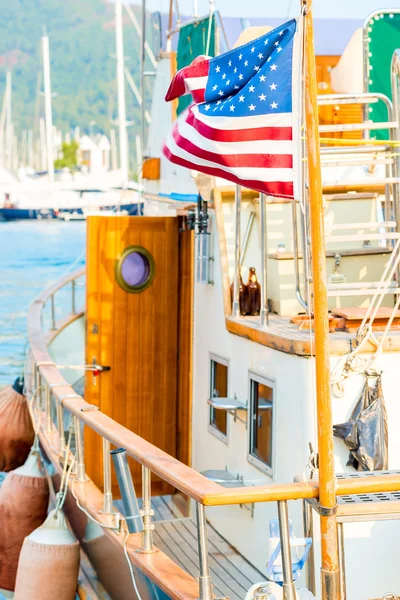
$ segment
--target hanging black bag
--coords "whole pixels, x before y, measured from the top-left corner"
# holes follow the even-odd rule
[[[388,469],[388,438],[387,415],[382,389],[381,374],[369,370],[366,374],[365,382],[359,399],[352,413],[349,421],[345,423],[334,425],[333,430],[335,436],[343,440],[350,451],[348,466],[352,466],[359,471],[376,471]],[[373,377],[375,381],[371,387],[370,383]]]

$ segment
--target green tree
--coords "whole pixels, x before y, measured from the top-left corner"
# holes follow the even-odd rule
[[[55,160],[54,165],[55,169],[61,169],[66,167],[72,171],[76,170],[77,164],[77,152],[79,147],[78,143],[73,139],[69,144],[65,142],[62,145],[62,149],[63,157]]]
[[[39,117],[44,116],[44,103],[40,92],[43,88],[41,47],[40,40],[44,25],[49,35],[52,91],[57,94],[52,101],[53,123],[59,130],[68,131],[79,125],[82,133],[89,131],[91,120],[96,121],[96,130],[109,135],[111,123],[117,116],[116,64],[111,55],[115,52],[115,4],[102,0],[0,0],[0,103],[4,93],[7,68],[12,70],[13,121],[19,135],[23,129],[33,129],[37,138],[39,134]],[[138,86],[139,84],[139,38],[126,15],[124,21],[124,48],[127,59],[126,64]],[[134,123],[132,139],[139,129],[140,111],[133,94],[127,89],[127,118]],[[140,18],[140,7],[133,5],[132,8]],[[146,97],[148,103],[150,96],[150,89]]]

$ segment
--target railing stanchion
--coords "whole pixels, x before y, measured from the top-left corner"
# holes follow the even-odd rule
[[[64,453],[65,449],[64,423],[64,416],[62,402],[57,399],[56,401],[57,409],[56,408],[57,416],[57,425],[59,441],[59,451],[61,454]]]
[[[55,305],[54,298],[54,294],[52,294],[51,297],[51,317],[52,327],[51,325],[52,330],[56,330],[55,311]]]
[[[76,482],[81,483],[87,481],[85,470],[84,457],[84,453],[82,433],[80,420],[74,416],[75,437],[76,451],[77,464],[76,475]]]
[[[151,517],[155,514],[151,507],[151,470],[142,465],[142,513],[141,511],[143,522],[142,547],[142,553],[150,553],[154,551],[153,542],[153,534],[154,526]]]
[[[278,501],[278,511],[282,561],[283,581],[283,590],[284,600],[296,600],[296,593],[295,586],[293,581],[292,566],[290,543],[290,536],[287,501]]]
[[[46,425],[46,429],[48,433],[51,433],[53,428],[53,424],[51,412],[51,391],[50,386],[46,383],[45,390],[45,407]]]
[[[315,596],[316,594],[315,566],[314,544],[312,544],[310,550],[306,564],[306,575],[307,587]],[[303,515],[304,537],[308,537],[314,540],[313,523],[313,516],[312,512],[313,510],[310,503],[303,499],[302,503],[303,505]]]
[[[106,438],[102,438],[103,462],[103,484],[104,490],[103,507],[102,512],[106,514],[111,514],[113,511],[113,498],[112,493],[111,470],[110,443]]]
[[[35,380],[36,400],[36,405],[40,407],[41,410],[42,408],[42,398],[43,398],[41,385],[42,385],[40,372],[38,366],[36,366],[35,371]]]
[[[199,581],[199,594],[200,600],[213,600],[212,584],[211,579],[208,558],[207,527],[205,515],[205,509],[203,505],[197,502],[196,505],[196,512],[198,535],[199,565],[200,572]]]
[[[338,522],[338,531],[339,553],[340,577],[340,600],[346,600],[346,585],[345,562],[345,544],[343,526],[343,522]]]
[[[71,283],[72,283],[72,295],[71,299],[72,305],[71,311],[72,309],[72,314],[76,314],[76,308],[75,295],[75,291],[76,281],[74,278]]]

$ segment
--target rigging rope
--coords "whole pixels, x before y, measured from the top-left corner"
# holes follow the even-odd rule
[[[57,513],[63,508],[68,490],[68,485],[70,476],[74,465],[76,461],[75,455],[70,451],[72,434],[73,429],[74,425],[74,418],[72,415],[69,431],[68,439],[64,454],[64,462],[59,490],[56,496],[57,500],[55,511]]]
[[[373,366],[376,360],[383,350],[384,343],[389,333],[392,322],[400,305],[400,293],[398,295],[390,317],[379,342],[373,333],[373,323],[384,298],[388,291],[400,261],[400,240],[397,241],[392,251],[391,256],[385,268],[378,286],[372,298],[356,335],[356,346],[347,356],[343,365],[343,358],[340,358],[333,370],[331,381],[332,390],[336,397],[342,397],[344,394],[344,381],[351,376],[364,372],[366,368]],[[367,343],[372,342],[375,346],[376,350],[369,359],[358,355]]]

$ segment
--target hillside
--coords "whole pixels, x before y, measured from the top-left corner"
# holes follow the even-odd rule
[[[43,114],[43,101],[37,90],[41,87],[41,51],[40,40],[44,26],[49,36],[51,65],[52,91],[58,95],[53,100],[53,120],[55,125],[65,131],[79,125],[83,131],[88,130],[90,121],[96,121],[95,130],[109,132],[111,118],[116,118],[116,99],[115,60],[109,55],[115,53],[114,6],[101,0],[0,0],[0,97],[4,93],[6,69],[12,67],[13,103],[13,121],[19,131],[25,128],[37,128],[39,114]],[[138,84],[138,35],[125,14],[124,33],[125,54],[130,57],[126,64]],[[136,101],[127,88],[127,118],[138,123],[139,113]]]

